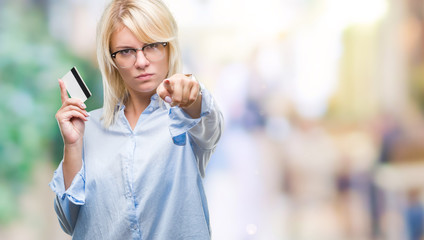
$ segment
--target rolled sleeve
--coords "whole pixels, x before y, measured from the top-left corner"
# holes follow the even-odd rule
[[[186,145],[186,133],[200,122],[202,118],[210,114],[210,110],[213,102],[213,99],[208,91],[204,88],[201,83],[202,100],[200,118],[191,118],[182,108],[178,107],[171,107],[169,110],[169,115],[170,123],[169,127],[170,133],[175,144],[180,145]]]
[[[62,200],[68,199],[72,203],[78,205],[83,205],[85,202],[85,171],[84,164],[79,172],[75,176],[69,188],[65,190],[65,187],[62,166],[63,160],[59,165],[55,172],[52,180],[49,185],[53,192],[55,192],[59,199]]]
[[[203,178],[205,175],[205,169],[211,155],[214,151],[223,130],[223,117],[214,99],[208,90],[207,90],[201,85],[202,94],[201,113],[199,118],[193,119],[179,107],[173,107],[169,109],[169,117],[171,122],[169,128],[174,144],[182,146],[186,144],[187,139],[190,139],[190,143],[195,154],[200,174]]]
[[[202,150],[214,150],[223,130],[223,116],[210,92],[206,90],[202,90],[202,107],[201,116],[198,121],[196,125],[189,129],[189,134],[191,138],[197,146]]]

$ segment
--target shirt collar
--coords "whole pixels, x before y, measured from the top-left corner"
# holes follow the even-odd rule
[[[142,114],[150,114],[155,111],[160,107],[165,108],[164,103],[164,101],[159,97],[157,93],[153,94],[150,99],[151,100],[150,103],[143,112]],[[124,111],[126,107],[123,103],[122,101],[118,103],[116,107],[119,120],[120,121],[124,124],[128,123],[127,122]]]
[[[145,111],[148,109],[151,111],[149,112],[151,112],[157,109],[162,105],[161,102],[162,102],[157,93],[156,93],[152,95],[150,99],[151,100],[149,105],[148,106]],[[122,112],[124,111],[126,107],[122,101],[116,105],[116,111],[118,112]]]
[[[155,94],[151,96],[151,101],[148,107],[148,108],[151,107],[152,111],[153,111],[159,108],[160,104],[160,100],[161,100],[156,92]]]

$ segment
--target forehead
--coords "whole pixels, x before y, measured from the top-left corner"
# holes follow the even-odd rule
[[[111,48],[126,46],[138,46],[143,45],[143,41],[142,43],[127,27],[120,27],[112,33],[111,38],[111,43],[110,41]]]

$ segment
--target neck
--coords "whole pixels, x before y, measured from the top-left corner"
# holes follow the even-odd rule
[[[131,91],[130,90],[129,96],[126,103],[125,104],[125,113],[126,117],[132,128],[133,130],[141,114],[147,107],[150,103],[151,96],[155,93],[143,94],[137,94]]]
[[[141,94],[130,91],[129,96],[126,103],[126,109],[131,110],[129,111],[137,112],[141,114],[144,110],[150,103],[151,96],[155,93]]]

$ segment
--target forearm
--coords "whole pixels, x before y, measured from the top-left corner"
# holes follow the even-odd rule
[[[65,186],[65,190],[67,190],[72,183],[73,180],[76,174],[81,170],[82,164],[82,140],[73,144],[67,145],[65,144],[64,148],[64,152],[63,165],[62,164],[64,182]]]
[[[49,184],[50,187],[56,195],[54,206],[61,226],[66,233],[72,235],[79,212],[80,206],[85,204],[85,179],[84,181],[85,172],[82,157],[82,143],[77,144],[78,140],[74,145],[65,144],[64,149],[63,159],[54,173],[52,180]]]

